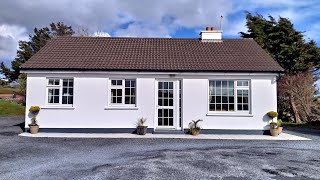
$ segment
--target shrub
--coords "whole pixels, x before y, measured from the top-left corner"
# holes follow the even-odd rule
[[[201,127],[197,124],[201,121],[204,121],[200,119],[196,120],[191,120],[193,121],[189,123],[190,130],[192,131],[193,130],[200,131]]]
[[[277,121],[277,125],[279,128],[282,124],[282,121],[283,120],[279,119]]]
[[[270,124],[270,128],[275,129],[279,128],[278,127],[278,126],[277,122],[271,122]]]
[[[35,125],[37,124],[36,121],[36,117],[32,117],[31,120],[32,123],[30,124]]]
[[[36,114],[37,113],[40,111],[40,107],[38,106],[31,106],[29,110],[29,112]]]
[[[138,126],[144,126],[146,121],[147,121],[147,119],[142,117],[142,118],[139,119],[137,125]]]
[[[271,111],[266,114],[271,118],[274,118],[278,116],[278,113],[274,111]]]

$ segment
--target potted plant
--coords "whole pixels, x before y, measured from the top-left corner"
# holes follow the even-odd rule
[[[199,135],[199,134],[201,130],[201,127],[197,124],[201,121],[203,120],[199,119],[197,120],[191,120],[193,121],[189,123],[191,134],[195,136]]]
[[[276,137],[277,136],[279,135],[279,130],[277,122],[271,122],[270,125],[270,131],[271,135]]]
[[[137,134],[140,135],[145,135],[147,132],[147,127],[149,126],[145,126],[145,122],[148,120],[145,118],[141,118],[138,120],[137,127]]]
[[[29,112],[34,116],[31,119],[31,124],[29,124],[30,132],[31,134],[35,134],[38,133],[39,129],[39,124],[38,126],[36,117],[40,110],[40,107],[38,106],[32,106],[29,108]]]
[[[270,127],[270,134],[273,136],[278,136],[279,132],[278,134],[278,126],[277,122],[273,122],[273,119],[278,116],[278,113],[274,111],[270,111],[266,114],[271,118],[271,121],[269,125]]]

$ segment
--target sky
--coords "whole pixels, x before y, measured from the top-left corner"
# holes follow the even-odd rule
[[[0,5],[0,62],[4,61],[6,65],[10,65],[11,60],[16,56],[19,40],[28,40],[28,35],[31,34],[35,27],[39,28],[46,27],[52,22],[62,22],[73,27],[74,31],[77,32],[81,26],[89,29],[90,34],[102,34],[106,36],[119,37],[150,37],[195,38],[199,37],[199,32],[207,26],[215,26],[219,28],[220,20],[220,16],[223,16],[222,22],[223,38],[239,38],[239,31],[246,31],[245,22],[245,12],[258,13],[264,16],[271,15],[275,17],[287,17],[293,22],[296,29],[303,32],[307,41],[311,39],[315,40],[319,46],[320,38],[320,4],[318,0],[207,0],[53,0],[1,0]]]

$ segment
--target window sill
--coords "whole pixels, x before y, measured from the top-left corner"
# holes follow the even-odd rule
[[[103,109],[108,110],[137,110],[140,108],[136,107],[125,107],[121,106],[123,107],[106,107]]]
[[[221,113],[207,113],[206,116],[220,116],[235,117],[252,117],[255,115],[251,114],[235,114]]]
[[[64,106],[44,106],[46,107],[41,107],[41,109],[61,109],[70,110],[74,110],[75,108],[76,107]]]

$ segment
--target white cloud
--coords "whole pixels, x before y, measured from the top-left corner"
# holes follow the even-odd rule
[[[111,35],[109,33],[101,31],[98,31],[94,33],[93,36],[94,37],[111,37]]]
[[[18,41],[21,40],[26,40],[28,39],[28,35],[26,29],[26,28],[15,25],[11,25],[4,24],[0,25],[0,61],[1,61],[5,60],[5,64],[10,64],[7,62],[15,58],[16,52],[16,51],[18,48]]]

